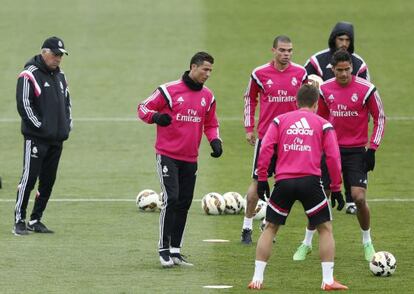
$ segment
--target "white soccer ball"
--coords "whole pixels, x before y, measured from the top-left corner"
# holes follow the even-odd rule
[[[225,201],[223,197],[223,196],[218,193],[212,192],[210,192],[203,197],[201,202],[202,208],[205,213],[209,215],[220,215],[224,213],[225,209]]]
[[[370,271],[376,276],[387,277],[387,276],[391,276],[394,272],[396,268],[396,261],[395,257],[391,253],[384,251],[380,251],[375,253],[372,259],[369,264]]]
[[[315,74],[312,74],[308,76],[308,80],[309,84],[315,83],[316,85],[317,83],[318,90],[323,82],[323,79],[319,76]]]
[[[243,200],[242,196],[238,193],[236,192],[228,192],[222,195],[225,201],[225,213],[230,214],[239,214],[242,208],[242,204]]]
[[[255,209],[254,216],[253,218],[257,220],[261,220],[265,218],[266,214],[267,206],[267,202],[263,201],[264,200],[259,199],[257,205]]]
[[[140,211],[155,211],[157,207],[157,205],[159,201],[159,195],[154,191],[150,189],[146,189],[139,192],[136,198],[136,204]]]

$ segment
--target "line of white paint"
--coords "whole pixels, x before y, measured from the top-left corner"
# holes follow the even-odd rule
[[[134,122],[139,121],[138,118],[130,117],[83,117],[78,118],[74,118],[74,122],[129,122]],[[389,116],[386,120],[393,121],[413,121],[414,117],[412,116]],[[0,123],[15,123],[20,122],[20,118],[0,118]],[[222,116],[219,121],[243,121],[243,117],[230,117]]]
[[[112,198],[81,198],[77,199],[75,198],[71,198],[53,199],[53,198],[48,201],[55,202],[133,202],[137,201],[135,199],[119,198],[120,199]],[[369,199],[366,201],[371,202],[414,202],[414,197],[409,197],[411,198],[379,198]],[[13,199],[0,199],[0,202],[15,202],[15,200]],[[193,199],[193,202],[201,202],[201,199]],[[29,200],[32,201],[34,200]]]

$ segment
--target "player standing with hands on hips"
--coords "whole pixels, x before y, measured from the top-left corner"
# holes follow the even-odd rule
[[[159,242],[158,247],[161,267],[171,267],[176,265],[193,266],[181,254],[181,250],[188,211],[191,205],[196,181],[198,152],[203,132],[210,143],[212,150],[211,156],[217,158],[222,155],[222,144],[219,134],[219,125],[216,113],[216,102],[213,94],[204,84],[211,75],[214,60],[212,56],[205,52],[198,52],[190,60],[190,70],[185,72],[180,80],[167,83],[158,87],[151,96],[138,105],[138,115],[144,122],[157,124],[157,135],[155,144],[157,169],[163,194],[163,203],[160,215]]]
[[[320,238],[320,254],[322,270],[322,290],[344,290],[349,288],[334,280],[333,275],[335,248],[335,243],[332,230],[332,213],[328,200],[320,183],[321,171],[320,166],[322,153],[326,153],[326,161],[332,180],[331,184],[332,194],[332,206],[335,206],[335,200],[343,201],[343,197],[340,191],[341,187],[341,167],[339,149],[334,129],[330,123],[316,114],[318,95],[318,89],[312,85],[305,84],[300,89],[297,95],[298,110],[283,114],[275,118],[270,125],[263,139],[258,166],[258,181],[257,192],[259,196],[269,195],[269,185],[267,181],[267,171],[273,152],[277,150],[276,174],[275,176],[276,182],[268,203],[266,214],[266,226],[258,241],[256,251],[255,271],[248,288],[253,289],[262,289],[265,268],[270,257],[272,249],[272,241],[281,225],[284,225],[286,220],[295,201],[299,200],[303,206],[309,222],[317,228]]]
[[[281,35],[275,38],[272,46],[273,59],[272,61],[253,70],[245,95],[244,118],[244,125],[246,133],[246,139],[248,143],[255,147],[253,161],[252,176],[253,180],[248,189],[245,216],[243,221],[241,239],[242,244],[250,245],[252,242],[253,218],[255,209],[259,198],[257,194],[257,177],[256,170],[262,139],[269,125],[275,116],[297,109],[296,100],[296,94],[301,85],[306,79],[306,72],[305,68],[290,61],[294,50],[289,37]],[[254,132],[255,120],[255,112],[258,102],[260,106],[260,111],[257,128],[258,138],[257,140]],[[269,178],[274,173],[275,159],[274,156],[269,164]]]
[[[15,209],[15,223],[13,229],[14,235],[28,235],[28,230],[38,233],[54,233],[40,221],[49,200],[56,177],[59,162],[64,142],[67,138],[72,127],[71,104],[69,91],[65,75],[59,67],[64,54],[68,55],[62,39],[55,37],[51,37],[45,40],[41,48],[41,54],[35,56],[27,62],[24,69],[19,75],[16,92],[17,108],[22,120],[21,125],[21,131],[24,137],[24,160],[22,176],[18,188]],[[39,178],[39,183],[30,220],[26,225],[26,211],[30,195],[36,183]]]

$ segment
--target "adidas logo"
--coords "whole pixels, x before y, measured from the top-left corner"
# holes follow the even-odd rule
[[[270,78],[266,83],[266,85],[272,85],[273,83],[273,82]]]
[[[296,122],[292,125],[290,127],[287,131],[287,134],[292,135],[299,135],[297,134],[304,135],[308,135],[312,136],[313,135],[313,131],[310,127],[306,119],[305,118],[301,118],[300,120]]]
[[[183,97],[180,96],[177,100],[177,102],[181,103],[185,102],[184,101]]]
[[[45,81],[44,86],[45,87],[50,87],[50,86],[47,81],[46,83]]]

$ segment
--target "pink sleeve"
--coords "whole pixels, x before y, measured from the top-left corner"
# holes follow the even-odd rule
[[[204,124],[204,132],[209,142],[210,142],[215,139],[220,139],[221,141],[219,134],[219,123],[216,114],[216,103],[213,96],[213,99],[211,103],[210,109],[207,111]]]
[[[328,108],[322,96],[320,96],[320,98],[318,100],[318,105],[317,114],[328,121],[329,117],[330,113]]]
[[[267,170],[269,166],[271,158],[274,153],[274,145],[278,143],[278,139],[279,133],[278,126],[274,120],[269,126],[262,141],[260,149],[259,159],[257,167],[258,181],[267,181]]]
[[[154,91],[152,95],[138,105],[137,112],[140,119],[149,124],[153,123],[152,118],[153,114],[160,111],[161,110],[167,106],[167,104],[164,98],[159,90],[157,89],[158,90]]]
[[[331,191],[336,192],[341,190],[342,179],[341,176],[341,165],[339,148],[337,140],[336,134],[331,124],[327,123],[324,127],[323,145],[323,149],[326,156],[326,162],[331,180],[331,186],[330,184]]]
[[[373,118],[374,125],[373,130],[370,141],[370,148],[376,150],[379,146],[384,133],[385,123],[386,119],[381,99],[376,89],[370,96],[368,100],[368,108],[370,113]]]
[[[245,94],[244,97],[245,102],[244,107],[244,124],[246,132],[253,132],[255,123],[255,111],[258,101],[258,96],[260,91],[260,87],[257,84],[251,77]]]

